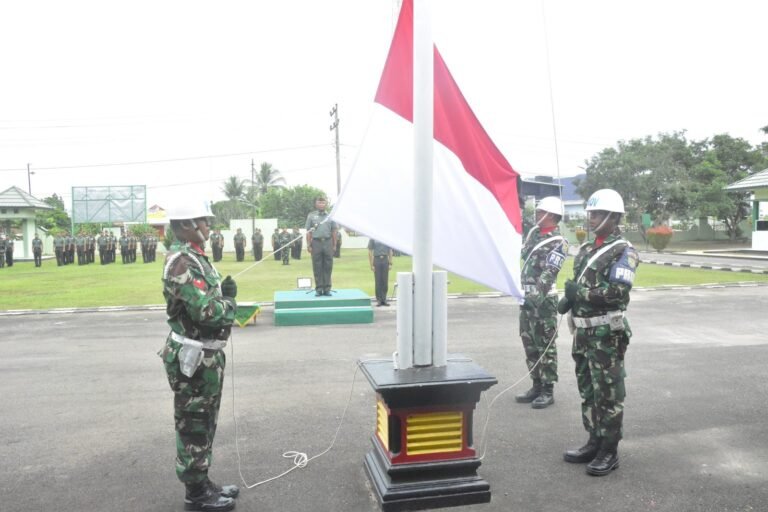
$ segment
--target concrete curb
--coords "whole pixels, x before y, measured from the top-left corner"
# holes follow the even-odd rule
[[[713,270],[750,273],[757,274],[768,274],[768,270],[753,269],[747,268],[710,265],[694,264],[674,262],[669,262],[641,259],[641,263],[687,268],[691,268]]]

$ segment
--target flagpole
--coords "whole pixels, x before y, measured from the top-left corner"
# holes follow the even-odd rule
[[[434,72],[430,0],[414,0],[413,85],[414,161],[414,230],[413,253],[414,293],[413,316],[413,362],[415,366],[428,366],[432,364],[432,202],[433,158],[433,99],[434,95],[433,76]]]

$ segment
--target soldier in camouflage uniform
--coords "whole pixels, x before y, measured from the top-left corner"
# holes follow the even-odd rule
[[[281,257],[283,265],[289,265],[291,256],[293,236],[287,230],[284,226],[278,238],[279,246],[284,248],[281,251]]]
[[[542,199],[536,208],[536,225],[532,227],[526,238],[521,254],[524,261],[521,271],[522,284],[525,295],[524,301],[520,307],[520,332],[526,356],[526,363],[534,385],[527,391],[515,397],[518,403],[531,403],[532,408],[539,409],[545,408],[554,403],[553,390],[554,383],[558,381],[556,340],[557,334],[557,309],[558,299],[556,285],[557,276],[566,258],[568,247],[567,241],[560,235],[558,224],[563,214],[563,205],[559,198],[551,196]]]
[[[166,300],[168,321],[172,330],[159,354],[163,361],[170,386],[175,395],[174,402],[177,452],[176,461],[176,475],[186,485],[185,510],[225,511],[234,508],[239,489],[235,485],[218,486],[208,478],[224,380],[225,356],[223,349],[229,336],[236,309],[235,297],[237,290],[235,282],[229,277],[223,281],[204,253],[204,243],[209,237],[211,213],[208,202],[201,202],[199,208],[180,208],[169,216],[175,237],[184,243],[178,250],[167,255],[163,273],[163,294]]]
[[[594,193],[587,202],[590,229],[595,233],[595,240],[582,245],[574,262],[574,279],[566,281],[565,296],[558,305],[558,311],[563,313],[570,310],[569,322],[574,334],[572,354],[575,363],[577,382],[582,401],[582,420],[590,438],[584,446],[564,452],[564,461],[576,463],[588,462],[586,473],[596,476],[604,476],[619,466],[617,447],[623,433],[622,428],[625,392],[624,380],[625,376],[624,357],[632,333],[624,313],[630,300],[630,292],[639,260],[636,250],[622,236],[618,227],[624,210],[623,200],[616,191],[603,189]]]

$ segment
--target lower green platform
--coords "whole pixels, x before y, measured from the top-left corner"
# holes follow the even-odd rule
[[[331,296],[316,296],[314,290],[277,291],[274,295],[274,322],[276,326],[369,323],[373,323],[373,312],[370,297],[359,289],[339,289],[332,291]]]

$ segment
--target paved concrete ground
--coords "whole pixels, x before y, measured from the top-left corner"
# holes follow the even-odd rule
[[[513,401],[514,389],[499,398],[491,412],[487,453],[479,472],[492,484],[492,503],[463,508],[469,511],[755,511],[768,509],[768,380],[765,375],[768,358],[768,294],[765,287],[634,292],[630,312],[634,333],[627,357],[626,439],[620,446],[621,468],[604,478],[587,477],[582,466],[562,462],[562,450],[585,441],[565,326],[558,341],[561,379],[555,390],[556,405],[539,412]],[[156,353],[166,334],[163,311],[126,311],[122,312],[0,316],[0,374],[3,384],[0,398],[0,510],[12,512],[51,511],[182,511],[182,489],[173,472],[172,396]],[[391,355],[395,342],[395,314],[392,308],[376,308],[374,325],[274,327],[269,307],[255,326],[235,330],[215,453],[213,478],[230,483],[238,480],[235,417],[244,478],[250,483],[270,477],[290,467],[282,452],[295,449],[313,455],[328,447],[352,389],[349,409],[332,451],[277,481],[241,493],[237,511],[377,511],[362,465],[374,427],[374,394],[360,373],[351,389],[356,359]],[[490,399],[526,372],[518,334],[517,306],[508,298],[450,300],[449,350],[468,355],[501,381],[487,393]],[[474,422],[478,437],[486,412],[482,404]]]

